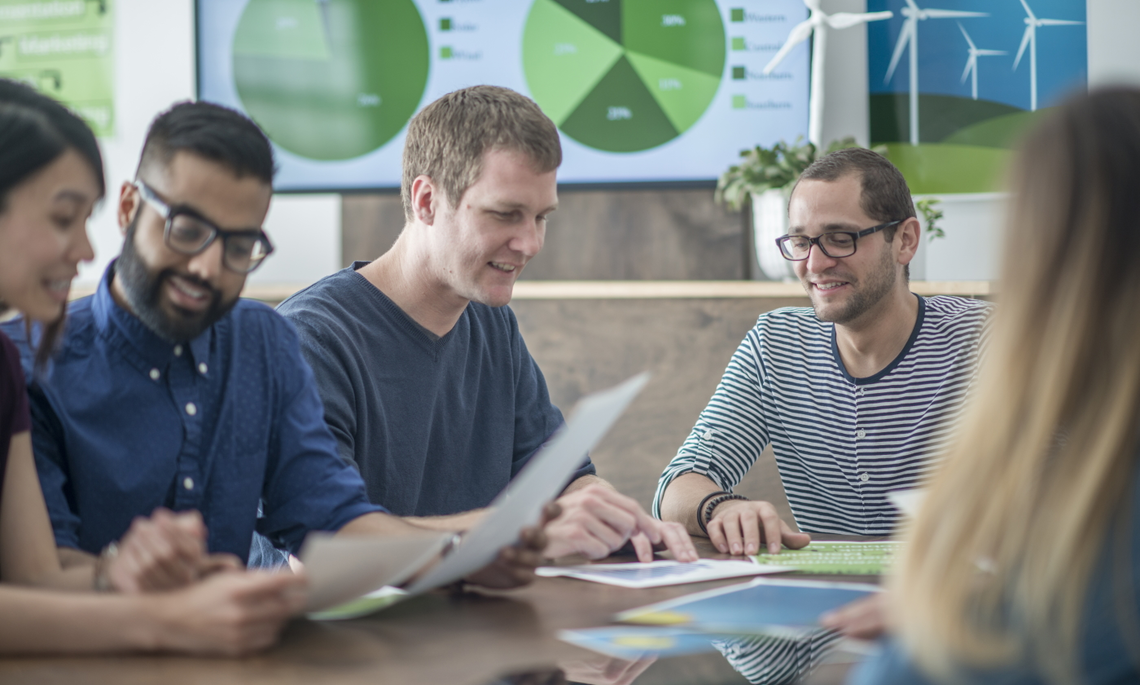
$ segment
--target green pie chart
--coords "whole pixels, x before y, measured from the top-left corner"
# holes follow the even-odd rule
[[[564,134],[586,146],[607,152],[635,152],[655,148],[681,135],[700,119],[718,91],[725,64],[725,29],[716,0],[535,0],[527,18],[523,39],[524,72],[531,95]]]
[[[344,160],[367,154],[395,138],[415,112],[426,88],[429,65],[429,46],[423,21],[412,0],[250,0],[238,23],[233,44],[233,72],[237,93],[246,111],[277,145],[295,154],[315,160]]]

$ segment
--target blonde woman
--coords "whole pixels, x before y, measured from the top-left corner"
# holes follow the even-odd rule
[[[1119,89],[1096,92],[1061,105],[1027,140],[1015,164],[999,304],[986,365],[957,446],[936,478],[909,536],[909,546],[892,584],[891,611],[896,641],[854,675],[854,682],[1114,683],[1140,681],[1140,474],[1137,469],[1140,421],[1140,91]]]
[[[233,561],[205,556],[201,521],[196,516],[161,513],[149,521],[140,519],[121,543],[125,553],[104,565],[94,577],[90,568],[62,571],[33,459],[26,392],[19,354],[7,336],[0,335],[0,653],[170,650],[197,653],[240,654],[272,644],[289,616],[303,604],[303,579],[289,574],[270,575],[227,570],[186,586],[200,570],[232,567]],[[61,327],[69,286],[80,262],[93,258],[85,221],[104,192],[102,161],[93,134],[81,120],[57,103],[23,85],[0,79],[0,311],[14,309],[47,326],[39,347],[39,363],[44,362]],[[172,552],[166,556],[186,563],[153,566],[154,552]],[[94,583],[132,594],[90,593]],[[139,593],[181,586],[181,590]],[[62,593],[58,588],[89,591]]]

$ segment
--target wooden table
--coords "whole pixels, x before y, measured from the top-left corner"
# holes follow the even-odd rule
[[[511,592],[471,591],[462,594],[432,593],[417,597],[367,617],[350,621],[321,623],[298,618],[287,627],[278,645],[264,653],[240,659],[211,659],[176,656],[30,657],[0,659],[0,683],[74,684],[78,683],[128,685],[138,683],[240,685],[310,685],[319,684],[483,685],[506,673],[549,668],[561,661],[597,658],[591,653],[556,639],[557,630],[607,625],[615,612],[748,579],[736,579],[651,589],[633,590],[562,578],[540,578],[532,586]],[[681,671],[653,675],[653,668],[635,682],[712,684],[745,682],[717,652],[687,662]],[[703,557],[721,557],[702,539],[697,543]],[[844,668],[821,672],[826,682],[834,682]],[[847,576],[844,580],[865,581],[869,578]]]

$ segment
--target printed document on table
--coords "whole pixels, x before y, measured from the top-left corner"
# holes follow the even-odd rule
[[[619,659],[634,660],[648,656],[668,657],[715,651],[712,641],[716,639],[728,640],[734,637],[730,635],[713,635],[706,633],[667,627],[608,626],[604,627],[559,631],[557,637],[561,640],[580,647]]]
[[[796,635],[819,628],[819,617],[825,613],[880,591],[876,585],[758,578],[749,583],[711,590],[619,613],[613,619],[618,622],[645,625],[671,626],[710,633]]]
[[[587,396],[580,400],[573,414],[560,431],[530,459],[520,472],[489,506],[489,511],[480,524],[469,531],[458,546],[439,563],[407,588],[409,594],[417,594],[461,579],[491,563],[501,548],[515,543],[523,527],[537,523],[544,505],[557,497],[589,452],[613,425],[648,381],[649,373],[642,373],[613,388]]]
[[[695,562],[687,563],[665,560],[643,563],[590,564],[571,566],[550,566],[537,568],[537,575],[545,577],[566,577],[629,588],[649,588],[771,573],[787,572],[788,568],[762,565],[751,561],[702,559]]]
[[[811,574],[844,575],[881,575],[889,571],[895,557],[901,550],[902,542],[894,541],[865,542],[861,541],[827,541],[810,543],[807,547],[796,550],[784,549],[778,554],[761,554],[753,556],[757,563],[783,567],[787,570]]]

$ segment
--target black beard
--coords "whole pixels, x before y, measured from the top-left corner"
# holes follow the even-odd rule
[[[121,254],[115,265],[116,275],[121,281],[123,292],[133,312],[147,328],[166,341],[177,343],[187,342],[197,337],[230,311],[236,303],[236,297],[229,301],[223,301],[221,293],[207,283],[186,275],[179,276],[212,293],[210,305],[203,312],[191,312],[172,305],[173,315],[164,311],[160,303],[163,282],[177,273],[169,269],[155,273],[148,269],[135,248],[134,240],[140,211],[128,228]]]

